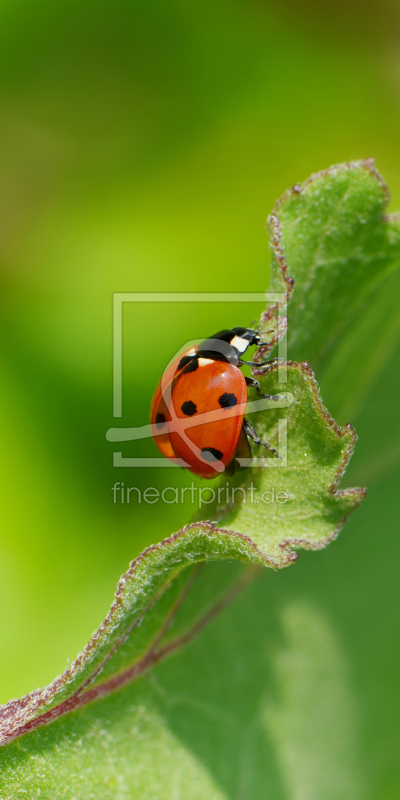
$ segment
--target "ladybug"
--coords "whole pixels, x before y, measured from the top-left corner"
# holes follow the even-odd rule
[[[272,361],[258,363],[243,360],[242,356],[249,346],[262,344],[260,333],[252,329],[238,327],[218,332],[198,345],[187,350],[167,367],[157,387],[151,404],[150,418],[154,440],[161,453],[167,458],[181,464],[200,477],[210,480],[225,470],[232,475],[238,465],[234,458],[251,458],[250,438],[258,445],[263,445],[277,457],[277,451],[259,438],[254,428],[245,417],[245,413],[249,386],[255,388],[259,396],[270,399],[269,395],[261,394],[258,380],[244,376],[240,369],[241,365],[259,366]]]

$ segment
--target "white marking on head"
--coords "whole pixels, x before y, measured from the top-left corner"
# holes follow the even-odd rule
[[[247,348],[249,345],[249,341],[239,336],[235,335],[231,341],[230,344],[240,353],[244,353]]]

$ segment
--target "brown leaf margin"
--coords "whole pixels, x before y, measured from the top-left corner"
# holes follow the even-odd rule
[[[153,557],[162,554],[163,558],[158,561],[158,568],[165,573],[168,562],[173,562],[172,572],[199,561],[237,558],[241,561],[276,569],[294,562],[298,556],[287,548],[283,548],[283,557],[281,561],[261,551],[249,536],[217,527],[210,522],[201,522],[188,525],[168,538],[145,549],[130,565],[128,570],[121,578],[117,586],[114,601],[107,616],[75,661],[47,687],[32,692],[0,707],[0,744],[4,744],[40,725],[40,715],[46,714],[46,723],[60,716],[58,709],[64,713],[83,703],[77,699],[88,683],[87,668],[93,666],[89,679],[98,674],[108,658],[104,656],[101,665],[97,664],[96,650],[115,633],[116,627],[120,627],[121,611],[131,585],[137,580],[139,584],[138,590],[143,592],[142,581],[143,572],[154,565]],[[194,543],[207,539],[207,548],[197,558],[192,556]],[[111,646],[114,652],[126,639],[125,631]],[[164,588],[172,579],[169,573],[165,578]],[[150,606],[154,598],[149,597],[144,612]],[[184,549],[187,557],[186,564],[182,563]],[[136,626],[134,621],[130,632]],[[174,560],[174,550],[178,556]],[[64,701],[65,690],[68,696]]]
[[[343,526],[352,512],[362,501],[367,494],[367,489],[363,487],[346,488],[341,490],[337,489],[353,454],[358,437],[353,424],[347,423],[343,426],[339,426],[325,406],[322,401],[318,384],[310,365],[306,362],[300,363],[289,361],[282,365],[287,368],[296,367],[307,379],[315,405],[320,415],[335,434],[338,440],[348,436],[350,440],[344,452],[341,464],[328,489],[328,493],[335,497],[347,498],[354,498],[355,504],[341,519],[339,523],[329,536],[316,542],[301,538],[291,537],[283,540],[279,546],[283,549],[294,547],[300,547],[307,550],[321,550],[337,538]],[[263,367],[254,368],[253,373],[258,376],[264,376],[278,369],[274,363]]]

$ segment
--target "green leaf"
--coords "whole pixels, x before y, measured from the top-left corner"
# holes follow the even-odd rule
[[[296,548],[319,549],[334,539],[350,512],[360,504],[365,490],[336,488],[356,444],[352,426],[338,427],[322,404],[315,379],[307,364],[288,363],[256,368],[264,393],[287,395],[292,404],[255,413],[251,418],[260,436],[279,448],[280,460],[268,456],[262,465],[247,469],[208,487],[217,495],[206,507],[208,521],[198,520],[140,555],[121,579],[109,614],[78,658],[51,686],[3,706],[0,715],[2,741],[0,790],[5,797],[97,797],[112,798],[229,797],[264,797],[266,781],[274,799],[302,790],[304,796],[337,797],[359,796],[360,790],[350,746],[354,738],[353,720],[348,708],[345,669],[330,673],[330,660],[340,664],[340,648],[323,615],[307,625],[313,612],[289,609],[280,624],[286,625],[289,656],[278,646],[274,669],[281,699],[266,689],[265,660],[260,644],[266,632],[265,581],[253,581],[263,566],[281,568],[297,559]],[[394,267],[400,248],[398,222],[382,217],[388,193],[370,161],[332,168],[286,194],[273,214],[273,291],[284,291],[291,301],[289,345],[301,357],[314,357],[327,347]],[[328,687],[333,701],[323,706],[329,725],[320,727],[317,739],[299,741],[307,700],[314,691],[319,699]],[[325,760],[312,755],[322,737],[340,769],[341,783],[333,794]],[[280,340],[286,327],[274,306],[262,316],[266,331],[274,324],[269,349]],[[292,697],[291,663],[298,664],[296,703]],[[301,669],[310,647],[314,654],[304,676]],[[316,698],[313,712],[318,719],[321,700]],[[202,709],[207,722],[200,723],[196,709]],[[339,729],[344,737],[342,746],[336,744]],[[305,766],[298,772],[299,758]]]
[[[334,538],[347,516],[360,502],[364,494],[363,490],[336,491],[336,487],[349,459],[355,443],[352,427],[338,428],[321,404],[312,371],[304,365],[288,365],[286,385],[294,399],[290,408],[257,413],[262,433],[272,441],[280,420],[284,420],[288,435],[280,459],[265,459],[265,468],[251,468],[239,473],[235,481],[223,480],[220,489],[221,503],[208,508],[215,523],[199,522],[188,526],[170,538],[146,550],[133,563],[117,587],[116,598],[106,619],[85,650],[71,667],[49,687],[3,710],[3,741],[32,726],[32,721],[57,707],[58,714],[85,703],[97,685],[101,694],[113,690],[113,685],[105,688],[114,675],[119,675],[119,684],[143,672],[159,660],[159,650],[163,648],[165,622],[186,593],[190,578],[184,568],[199,562],[226,559],[234,559],[277,568],[290,564],[296,557],[291,547],[321,548]],[[276,395],[280,369],[275,365],[263,376],[262,388]],[[267,514],[274,492],[274,513]],[[123,677],[120,673],[127,668],[130,675]]]
[[[373,159],[334,166],[312,176],[302,185],[296,184],[280,198],[268,220],[272,253],[271,291],[284,293],[289,306],[288,344],[290,357],[313,362],[371,297],[385,278],[398,266],[400,258],[400,219],[398,215],[384,216],[390,197],[388,188],[375,168]],[[266,331],[275,319],[276,307],[272,307],[264,316],[264,326]],[[275,344],[279,336],[271,337],[271,343]]]
[[[358,489],[337,491],[336,488],[351,456],[355,443],[355,432],[349,424],[340,429],[321,404],[317,384],[307,364],[289,364],[285,370],[285,384],[279,382],[280,370],[277,366],[258,371],[262,391],[275,397],[283,387],[294,399],[289,409],[278,409],[259,413],[250,416],[261,439],[278,447],[280,459],[266,458],[264,469],[248,469],[244,475],[237,473],[236,480],[224,479],[221,483],[221,498],[223,499],[231,484],[244,487],[242,491],[237,490],[238,502],[229,508],[223,504],[216,504],[209,512],[213,519],[222,519],[224,524],[240,532],[250,534],[253,541],[275,559],[276,565],[285,566],[287,562],[286,547],[304,547],[310,549],[320,549],[335,537],[349,514],[361,501],[365,491]],[[252,487],[255,494],[255,503],[247,502]]]
[[[151,673],[106,698],[66,716],[4,748],[0,796],[19,798],[97,798],[116,800],[138,797],[148,800],[176,797],[221,800],[240,797],[262,800],[267,796],[279,800],[300,796],[339,800],[361,797],[362,785],[354,754],[357,730],[351,693],[340,642],[323,609],[315,609],[304,603],[296,603],[278,589],[283,576],[268,575],[252,584],[241,597],[210,623],[201,635],[173,657],[156,666]],[[231,568],[227,563],[210,565],[206,582],[224,581]]]
[[[329,403],[330,408],[339,420],[351,419],[355,423],[373,386],[393,360],[393,352],[398,344],[400,336],[400,317],[398,310],[400,287],[400,274],[398,268],[383,284],[363,308],[361,313],[357,314],[335,341],[334,346],[324,358],[317,361],[320,387],[324,397]]]

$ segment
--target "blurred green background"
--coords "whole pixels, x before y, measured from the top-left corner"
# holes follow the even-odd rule
[[[143,547],[166,536],[191,518],[191,505],[113,505],[111,487],[116,480],[141,487],[189,484],[190,479],[179,470],[112,469],[112,445],[104,439],[112,419],[112,293],[116,291],[264,291],[268,282],[268,247],[264,224],[275,200],[288,186],[335,162],[373,156],[391,189],[394,209],[400,206],[400,4],[394,0],[333,2],[248,0],[172,1],[111,0],[14,0],[0,4],[0,107],[1,421],[0,622],[0,702],[48,683],[77,653],[108,610],[119,574]],[[400,452],[397,415],[400,378],[396,325],[389,341],[394,351],[374,386],[366,379],[366,402],[355,403],[350,420],[340,414],[345,405],[327,379],[323,399],[339,422],[353,421],[361,437],[347,481],[369,484],[369,499],[325,553],[302,554],[299,564],[279,576],[281,594],[322,608],[342,646],[359,720],[361,757],[367,776],[368,798],[391,800],[400,796],[398,677],[400,673],[398,559]],[[127,306],[124,321],[124,425],[146,424],[151,397],[165,363],[184,342],[226,326],[251,324],[261,307],[237,305],[148,306]],[[123,455],[157,454],[153,444],[127,444]],[[388,561],[376,560],[376,537],[385,538]],[[399,319],[398,303],[392,303],[390,314]]]

